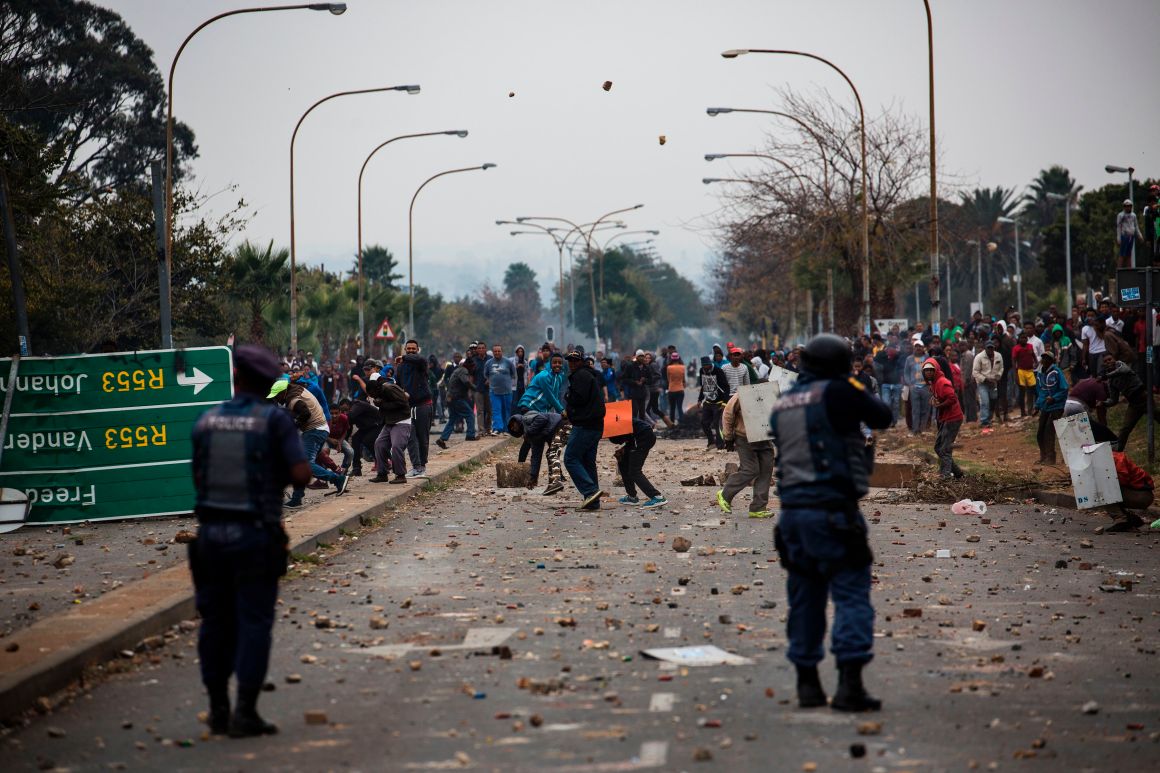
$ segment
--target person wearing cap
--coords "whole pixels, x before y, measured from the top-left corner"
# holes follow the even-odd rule
[[[1156,265],[1160,253],[1157,249],[1157,237],[1160,230],[1160,186],[1151,185],[1146,198],[1146,204],[1142,212],[1143,228],[1143,237],[1146,248],[1146,260],[1151,261],[1152,265]]]
[[[752,384],[750,378],[750,369],[744,359],[744,352],[739,348],[735,346],[730,348],[728,362],[720,367],[724,374],[729,388],[729,396],[735,395],[739,386]]]
[[[1144,238],[1140,230],[1131,199],[1124,199],[1122,207],[1122,211],[1117,214],[1116,221],[1116,241],[1119,252],[1118,268],[1127,268],[1131,267],[1132,254],[1134,243],[1137,237]]]
[[[566,415],[571,427],[564,455],[564,466],[577,489],[583,497],[580,510],[600,510],[600,497],[602,493],[599,486],[596,461],[599,442],[603,433],[605,408],[600,378],[586,361],[584,349],[576,346],[566,357],[570,372],[565,400]]]
[[[448,441],[457,422],[461,420],[466,423],[466,441],[478,441],[476,430],[476,419],[472,409],[472,391],[474,387],[474,370],[476,366],[476,360],[469,356],[461,361],[447,380],[447,390],[449,417],[436,443],[442,449],[448,449]]]
[[[698,401],[700,408],[700,425],[707,439],[707,448],[725,449],[725,445],[720,429],[722,411],[729,398],[729,385],[721,369],[715,368],[710,356],[702,356],[699,376],[700,386]]]
[[[302,383],[289,382],[279,379],[272,386],[267,397],[288,410],[302,437],[302,441],[310,468],[315,478],[335,486],[337,496],[345,493],[349,480],[348,476],[334,472],[317,463],[317,457],[329,438],[329,426],[320,404]],[[305,486],[295,486],[290,497],[282,506],[286,509],[297,509],[302,507],[305,490]]]
[[[1068,394],[1068,384],[1066,376],[1055,360],[1055,353],[1046,349],[1040,357],[1040,366],[1036,382],[1036,407],[1039,412],[1039,421],[1037,433],[1037,442],[1040,454],[1039,464],[1056,464],[1056,437],[1054,421],[1062,417]]]
[[[667,384],[668,414],[671,425],[677,425],[682,421],[684,413],[683,405],[685,396],[685,366],[678,352],[673,350],[669,355],[669,361],[665,369],[665,373]]]
[[[287,484],[301,490],[312,479],[307,454],[291,416],[264,399],[273,381],[281,376],[280,364],[266,348],[243,344],[234,350],[234,398],[202,413],[192,432],[193,476],[198,534],[188,547],[197,609],[202,620],[198,640],[199,667],[209,697],[209,732],[239,737],[275,733],[277,728],[260,717],[255,707],[268,670],[278,580],[287,570],[288,538],[282,523],[282,495]],[[236,679],[237,703],[231,714],[228,684],[232,674]]]
[[[972,377],[975,381],[979,404],[979,419],[982,434],[987,435],[992,433],[992,409],[998,398],[998,387],[1004,366],[1002,358],[996,351],[996,340],[992,336],[986,340],[984,351],[975,357],[972,367]]]
[[[871,600],[873,554],[868,543],[868,527],[857,503],[869,490],[874,448],[865,443],[860,426],[883,430],[893,421],[890,408],[850,376],[852,350],[845,340],[829,333],[811,338],[802,356],[803,370],[796,382],[774,402],[770,417],[771,439],[776,448],[777,486],[781,509],[774,533],[775,546],[787,575],[787,658],[796,666],[798,703],[801,708],[824,707],[828,701],[816,668],[824,657],[827,602],[834,602],[834,622],[831,632],[831,649],[839,671],[838,686],[830,705],[833,710],[854,712],[880,710],[881,702],[866,691],[861,672],[873,658],[875,612]]]
[[[625,360],[620,371],[620,378],[621,390],[625,398],[632,402],[632,417],[636,419],[645,420],[646,416],[648,396],[647,374],[644,361],[644,353],[643,349],[637,349],[633,358]]]
[[[952,477],[957,478],[963,477],[963,472],[953,460],[953,446],[964,417],[956,394],[952,384],[934,358],[929,358],[922,364],[922,376],[929,386],[931,394],[930,402],[936,416],[937,428],[935,451],[939,461],[939,475],[944,478]]]

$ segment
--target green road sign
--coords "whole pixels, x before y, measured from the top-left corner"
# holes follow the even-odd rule
[[[0,463],[0,486],[23,490],[31,500],[30,523],[67,522],[191,513],[194,499],[190,467],[192,427],[203,411],[232,397],[232,352],[227,346],[188,349],[21,359],[15,384],[10,378],[11,360],[0,358],[0,394],[14,388],[13,404]]]

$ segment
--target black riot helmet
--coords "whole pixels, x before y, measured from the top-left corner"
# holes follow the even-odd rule
[[[820,378],[834,378],[844,376],[850,372],[852,355],[851,347],[845,339],[833,334],[820,334],[809,340],[802,353],[802,363],[806,371]]]

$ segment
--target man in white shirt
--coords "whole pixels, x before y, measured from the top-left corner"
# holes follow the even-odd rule
[[[729,396],[735,395],[740,385],[746,385],[750,384],[749,371],[743,361],[743,351],[737,347],[732,347],[729,352],[729,361],[720,367],[729,385]]]
[[[1106,331],[1106,325],[1103,319],[1097,317],[1084,327],[1081,335],[1083,342],[1083,353],[1091,376],[1096,377],[1102,374],[1103,370],[1102,358],[1107,348],[1103,337]]]

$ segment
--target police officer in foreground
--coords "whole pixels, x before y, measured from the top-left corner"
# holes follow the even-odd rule
[[[802,369],[797,381],[774,405],[771,417],[772,439],[777,449],[778,493],[782,509],[773,535],[782,565],[788,570],[787,593],[790,607],[787,624],[788,658],[796,666],[799,707],[826,706],[827,698],[818,676],[817,665],[824,657],[827,596],[833,597],[835,608],[831,647],[839,672],[838,687],[830,706],[841,711],[879,710],[882,703],[865,692],[861,670],[872,658],[874,612],[870,599],[872,553],[867,541],[867,524],[858,509],[858,500],[868,492],[874,452],[860,431],[860,421],[873,429],[886,429],[892,421],[891,409],[850,375],[852,353],[848,342],[834,335],[824,334],[811,339],[801,355]]]
[[[278,728],[259,717],[255,706],[267,672],[279,577],[286,573],[288,537],[281,522],[283,490],[289,484],[303,488],[311,479],[311,470],[291,414],[265,399],[271,383],[282,374],[278,362],[270,352],[260,346],[242,345],[234,351],[234,398],[203,413],[193,431],[193,472],[199,528],[197,537],[188,547],[197,608],[202,620],[198,645],[201,673],[210,701],[209,725],[211,733],[241,737],[275,733]],[[237,702],[231,717],[228,685],[231,674],[237,677]]]

